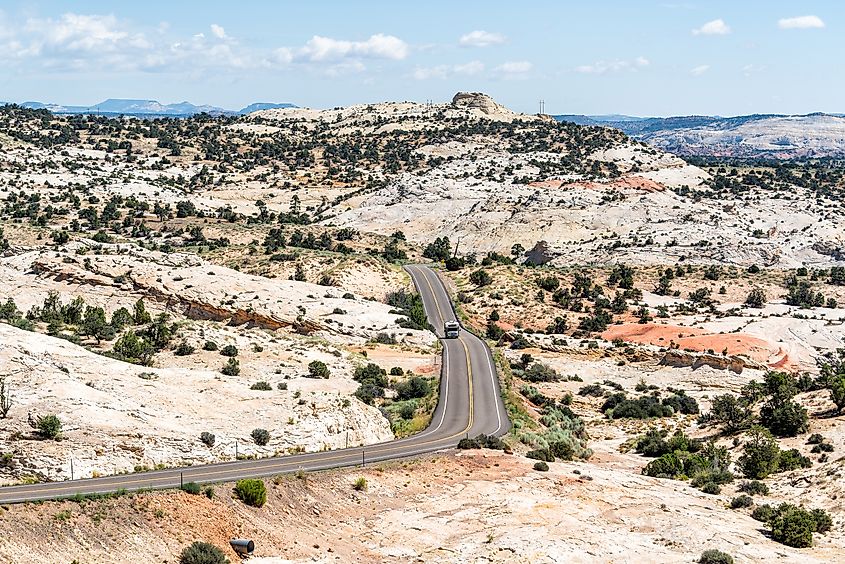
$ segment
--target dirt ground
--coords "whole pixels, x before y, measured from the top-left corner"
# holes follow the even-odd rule
[[[693,562],[704,549],[717,548],[732,554],[737,562],[834,562],[845,558],[837,515],[833,532],[816,537],[816,547],[798,551],[773,542],[745,512],[725,508],[729,495],[708,496],[681,482],[644,477],[618,460],[635,456],[600,451],[590,463],[553,463],[548,473],[535,472],[530,459],[487,450],[433,456],[418,460],[268,480],[268,502],[259,510],[232,499],[231,484],[216,485],[214,499],[173,491],[129,495],[116,499],[77,503],[72,501],[9,506],[0,513],[0,524],[5,532],[0,542],[0,560],[23,563],[78,563],[176,562],[180,551],[196,539],[218,544],[234,560],[227,541],[233,537],[251,538],[257,543],[254,562],[267,564],[281,562]],[[367,489],[358,492],[351,486],[358,477],[367,479]]]

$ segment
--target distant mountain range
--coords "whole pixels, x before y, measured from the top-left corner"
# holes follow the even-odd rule
[[[207,113],[213,115],[244,115],[258,110],[297,107],[293,104],[287,103],[271,103],[261,102],[251,104],[239,110],[231,110],[208,105],[195,105],[187,101],[173,104],[163,104],[154,100],[126,99],[108,99],[100,103],[89,106],[69,106],[32,101],[22,102],[20,106],[32,109],[46,109],[56,114],[97,114],[113,116],[120,115],[147,117],[188,117],[201,113]]]
[[[804,115],[758,114],[731,117],[709,116],[685,116],[658,118],[645,118],[617,115],[555,115],[555,119],[583,125],[599,126],[616,128],[636,139],[644,141],[654,146],[679,155],[790,159],[797,158],[845,157],[845,114],[812,113]]]

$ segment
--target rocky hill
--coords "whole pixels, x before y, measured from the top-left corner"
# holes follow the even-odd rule
[[[563,115],[554,117],[560,120],[586,125],[599,125],[619,129],[634,138],[644,141],[653,146],[677,155],[696,156],[770,159],[841,158],[845,155],[845,116],[817,113],[806,115],[769,115],[761,114],[733,117],[689,116],[616,120],[613,116],[604,117],[572,116]]]

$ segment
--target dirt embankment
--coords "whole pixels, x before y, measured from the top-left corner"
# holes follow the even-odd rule
[[[13,506],[0,513],[4,534],[0,541],[0,560],[24,563],[65,562],[177,562],[179,551],[195,540],[206,540],[224,549],[233,561],[237,561],[227,542],[232,537],[252,538],[256,545],[255,562],[462,562],[475,561],[519,563],[585,562],[693,562],[706,549],[717,548],[732,554],[737,562],[775,561],[787,563],[832,562],[845,558],[838,529],[817,538],[814,549],[795,550],[776,543],[760,532],[760,525],[744,512],[727,509],[728,496],[706,495],[680,482],[646,477],[628,469],[613,468],[615,459],[622,455],[599,456],[591,463],[553,463],[548,474],[531,470],[532,460],[488,450],[442,455],[407,462],[268,480],[268,502],[262,509],[250,508],[231,498],[231,484],[215,486],[215,499],[169,491],[85,503],[63,502]],[[366,489],[357,492],[352,486],[359,476],[368,480]]]

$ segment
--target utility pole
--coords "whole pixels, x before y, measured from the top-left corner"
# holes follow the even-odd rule
[[[238,443],[236,439],[235,443],[236,457],[236,461],[238,458]]]
[[[362,448],[362,468],[366,467],[365,466],[365,452]]]
[[[70,460],[70,467],[71,481],[75,480],[74,479],[74,474],[73,459],[71,455]]]

